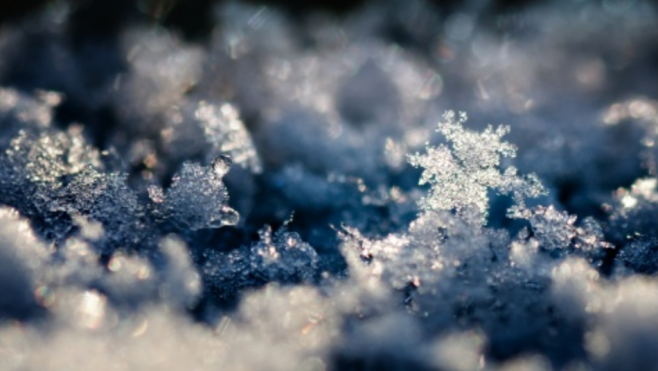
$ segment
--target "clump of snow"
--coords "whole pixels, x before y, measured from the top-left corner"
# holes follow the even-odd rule
[[[151,199],[156,203],[162,203],[164,217],[171,220],[178,228],[196,230],[203,228],[215,228],[227,225],[235,225],[239,219],[239,214],[228,206],[228,193],[222,181],[232,163],[229,157],[221,156],[216,158],[209,167],[204,168],[197,164],[189,163],[184,163],[179,173],[174,176],[171,186],[167,190],[162,200],[161,191],[156,189],[150,189]]]

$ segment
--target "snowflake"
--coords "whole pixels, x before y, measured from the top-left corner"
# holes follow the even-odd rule
[[[490,125],[481,133],[464,129],[463,124],[468,120],[464,111],[457,115],[452,111],[447,111],[443,117],[444,121],[438,124],[437,131],[445,137],[449,144],[436,147],[428,146],[425,154],[414,154],[409,157],[410,164],[415,167],[422,167],[423,170],[419,184],[430,184],[431,188],[427,196],[422,199],[419,204],[422,209],[433,211],[454,211],[463,218],[474,210],[482,224],[486,219],[489,203],[487,194],[489,189],[494,189],[503,194],[511,194],[517,204],[510,209],[510,215],[514,217],[526,216],[527,212],[524,201],[526,197],[536,197],[545,193],[543,187],[534,174],[524,178],[518,176],[516,168],[510,166],[501,172],[501,157],[513,158],[516,154],[516,147],[500,139],[509,132],[509,126],[500,126],[495,129]]]

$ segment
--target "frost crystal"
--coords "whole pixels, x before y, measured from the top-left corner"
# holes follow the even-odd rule
[[[203,276],[207,287],[217,295],[223,298],[229,298],[241,289],[260,286],[268,282],[276,282],[289,284],[298,283],[311,283],[315,281],[317,274],[319,257],[313,248],[301,240],[297,234],[290,232],[284,227],[273,233],[270,227],[266,226],[259,231],[260,241],[250,246],[244,246],[227,253],[222,253],[211,250],[204,252]]]
[[[539,206],[530,211],[531,215],[529,219],[535,237],[538,241],[540,246],[548,250],[563,249],[573,247],[585,250],[592,250],[598,248],[610,248],[614,246],[604,240],[603,232],[600,224],[590,217],[584,218],[580,225],[576,225],[577,216],[556,210],[553,205],[546,207]]]
[[[643,238],[631,242],[622,249],[619,255],[619,257],[624,266],[635,272],[646,274],[654,274],[658,272],[658,241],[654,238]]]
[[[502,137],[510,131],[508,126],[500,126],[494,130],[492,126],[488,126],[483,133],[473,132],[462,127],[468,117],[461,111],[458,116],[451,110],[443,115],[444,122],[439,123],[437,131],[443,135],[451,146],[428,147],[426,154],[414,154],[408,159],[412,166],[424,168],[419,184],[431,184],[430,193],[419,202],[422,209],[436,211],[454,211],[459,215],[464,216],[467,209],[475,209],[479,215],[479,220],[483,223],[486,217],[489,204],[487,193],[489,189],[494,189],[504,194],[512,193],[517,204],[510,211],[513,216],[521,216],[525,211],[524,197],[537,197],[545,192],[537,179],[532,175],[525,179],[518,176],[516,168],[509,166],[504,172],[500,171],[501,157],[514,157],[517,149],[510,143],[501,141]]]
[[[66,132],[54,132],[41,134],[38,138],[32,138],[25,131],[21,131],[17,137],[13,140],[7,154],[12,160],[25,167],[29,180],[36,183],[51,183],[56,187],[61,186],[60,177],[67,175],[73,175],[79,173],[86,167],[101,168],[100,153],[87,144],[82,134],[82,128],[78,126],[73,126]]]
[[[65,213],[71,215],[80,215],[86,217],[90,221],[100,222],[105,232],[100,241],[102,252],[111,252],[120,247],[139,248],[148,237],[146,219],[146,211],[144,207],[139,201],[136,194],[126,183],[126,175],[119,173],[102,173],[89,167],[74,176],[72,180],[65,186],[60,188],[52,196],[48,211],[52,213]]]
[[[574,224],[576,220],[576,216],[570,215],[565,212],[558,212],[552,205],[547,208],[540,207],[535,210],[533,215],[530,219],[531,224],[536,237],[540,242],[542,246],[548,249],[563,248],[568,247],[572,239],[576,234]]]
[[[658,112],[656,73],[658,19],[652,1],[536,1],[508,10],[511,0],[452,2],[405,0],[369,2],[350,11],[350,1],[320,3],[346,12],[315,12],[317,1],[284,11],[284,1],[232,1],[141,1],[24,1],[0,12],[0,370],[266,370],[270,371],[369,370],[655,370],[658,360]],[[448,106],[464,107],[491,122],[509,122],[512,126],[469,125],[465,114],[439,111]],[[12,13],[32,3],[48,3],[40,14],[13,19]],[[428,130],[438,121],[438,141],[427,144]],[[545,190],[531,171],[538,173],[551,195],[534,201]]]
[[[221,179],[228,171],[231,164],[230,158],[219,156],[210,167],[205,167],[192,163],[184,163],[180,172],[175,175],[171,186],[166,192],[166,196],[163,204],[167,215],[175,225],[182,229],[187,228],[194,230],[205,228],[216,228],[227,225],[235,225],[239,220],[239,214],[227,205],[229,195]],[[160,191],[150,187],[149,193],[155,203],[162,203]]]

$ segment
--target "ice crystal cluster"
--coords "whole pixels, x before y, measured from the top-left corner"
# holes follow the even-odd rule
[[[506,10],[500,1],[437,2],[392,0],[367,3],[339,15],[311,7],[298,12],[282,6],[211,1],[210,28],[195,31],[167,20],[183,2],[118,2],[110,10],[104,2],[51,1],[36,13],[0,24],[0,370],[658,370],[658,361],[658,43],[658,8],[650,1],[540,1]]]
[[[502,174],[499,170],[501,157],[516,157],[516,148],[509,143],[500,140],[510,129],[506,126],[500,126],[494,131],[490,125],[481,133],[476,133],[463,129],[463,123],[467,120],[465,112],[460,112],[458,119],[453,111],[447,111],[444,116],[445,122],[440,123],[437,130],[451,143],[451,147],[441,146],[437,148],[428,148],[426,155],[415,155],[410,158],[410,165],[423,168],[420,184],[432,184],[428,196],[421,200],[421,208],[428,210],[455,210],[458,215],[464,217],[464,209],[472,208],[484,218],[489,207],[488,188],[495,189],[505,193],[514,193],[514,199],[520,204],[515,206],[516,213],[523,214],[525,207],[523,200],[525,196],[539,196],[544,192],[538,179],[531,175],[529,181],[518,177],[516,168],[508,167]]]

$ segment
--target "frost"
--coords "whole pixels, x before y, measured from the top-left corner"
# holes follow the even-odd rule
[[[216,228],[227,225],[235,225],[239,220],[239,214],[228,206],[228,193],[221,179],[228,171],[231,164],[230,157],[217,157],[212,165],[205,168],[197,164],[191,163],[184,163],[179,173],[174,176],[171,186],[166,190],[164,202],[160,201],[159,191],[151,189],[151,196],[156,203],[162,202],[166,218],[170,219],[179,228],[188,228],[194,230],[205,228]]]
[[[642,238],[632,241],[625,246],[624,247],[619,254],[620,265],[630,269],[634,272],[645,274],[654,274],[658,273],[658,241],[653,238]]]
[[[447,111],[437,129],[450,144],[437,147],[428,147],[426,154],[417,154],[410,156],[409,161],[412,166],[424,168],[419,184],[431,184],[429,194],[421,200],[419,205],[425,210],[440,211],[454,211],[459,215],[465,215],[469,208],[477,210],[479,222],[484,223],[489,205],[488,190],[492,189],[504,194],[512,194],[516,204],[510,211],[512,216],[523,216],[526,212],[525,197],[537,197],[545,193],[543,187],[533,175],[525,179],[518,176],[515,168],[510,166],[501,172],[501,157],[515,157],[517,148],[507,142],[501,141],[502,137],[510,131],[508,126],[500,126],[495,130],[490,126],[482,133],[473,132],[462,127],[468,118],[462,111],[458,116],[452,111]]]
[[[119,173],[101,173],[89,167],[74,176],[66,186],[60,188],[54,194],[49,207],[50,212],[82,215],[92,221],[97,221],[101,223],[105,232],[104,238],[99,241],[101,248],[104,252],[110,252],[119,247],[129,247],[136,248],[145,243],[148,237],[145,207],[139,201],[134,191],[130,189],[126,183],[126,176]]]
[[[204,158],[206,162],[211,162],[219,156],[230,156],[235,164],[254,173],[262,172],[262,164],[251,137],[245,126],[235,105],[225,102],[216,104],[203,100],[186,101],[180,109],[176,108],[168,117],[166,126],[160,133],[160,140],[163,146],[163,151],[170,157],[181,160],[198,157]]]
[[[259,231],[260,241],[250,246],[244,246],[227,253],[222,253],[211,250],[204,252],[202,272],[207,287],[223,298],[229,298],[242,289],[260,286],[268,282],[275,282],[291,284],[298,283],[312,283],[317,280],[319,259],[318,255],[312,247],[301,240],[297,234],[289,232],[284,228],[273,233],[270,227],[265,227]]]
[[[604,241],[603,233],[599,224],[591,218],[586,218],[579,227],[575,225],[577,217],[566,212],[557,211],[552,205],[546,208],[540,206],[533,209],[529,220],[535,236],[539,242],[541,247],[549,250],[558,249],[564,249],[572,246],[584,249],[593,249],[601,247],[608,248],[613,246]]]
[[[60,132],[43,134],[36,138],[31,138],[25,131],[21,131],[11,143],[7,155],[10,159],[17,162],[13,166],[23,166],[27,171],[29,180],[35,183],[52,183],[55,188],[61,186],[60,178],[66,175],[74,175],[81,172],[84,168],[88,167],[97,169],[102,168],[98,151],[87,144],[82,134],[82,128],[78,126],[73,126],[66,132]]]
[[[537,1],[507,9],[510,1],[437,2],[392,0],[361,5],[322,1],[332,12],[320,11],[317,1],[290,7],[279,0],[253,6],[245,2],[191,1],[51,2],[37,13],[14,19],[12,9],[28,6],[18,1],[0,19],[0,369],[235,370],[645,370],[657,365],[658,249],[657,112],[655,76],[658,21],[653,4],[646,1]],[[511,126],[485,126],[485,122],[506,122]],[[453,106],[470,114],[447,112]]]

